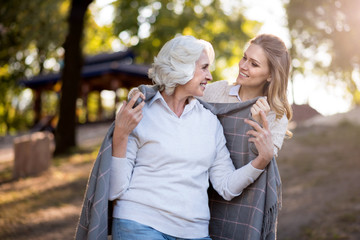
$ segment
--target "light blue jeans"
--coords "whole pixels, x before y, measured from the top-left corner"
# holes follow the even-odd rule
[[[135,221],[124,219],[113,218],[112,229],[112,239],[115,240],[211,240],[211,238],[209,237],[193,239],[189,239],[177,238],[160,232],[151,227],[141,224]]]

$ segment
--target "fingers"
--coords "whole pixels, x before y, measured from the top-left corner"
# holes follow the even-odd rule
[[[267,99],[266,97],[263,97],[259,98],[253,106],[255,107],[255,106],[259,109],[263,110],[266,114],[269,110],[270,112],[270,107],[266,99]]]
[[[137,108],[137,110],[141,110],[142,108],[143,107],[136,108],[140,105],[140,106],[144,106],[144,104],[141,105],[140,103],[135,107],[134,107],[139,98],[141,99],[145,99],[144,95],[139,91],[140,92],[138,92],[128,101],[127,108],[132,109],[132,108],[136,109]],[[143,102],[142,100],[141,102]]]
[[[253,118],[256,121],[262,124],[261,118],[260,116],[260,112],[262,111],[267,115],[270,110],[269,103],[268,105],[267,98],[265,97],[260,97],[253,105],[250,110]]]
[[[145,105],[145,100],[144,102],[145,96],[143,95],[144,94],[140,92],[139,91],[140,95],[138,99],[142,99],[140,103],[138,103],[134,109],[136,111],[141,111],[144,105]],[[137,99],[136,101],[138,101]]]
[[[259,114],[260,110],[261,112],[261,107],[260,107],[256,104],[254,104],[251,109],[251,110],[252,115],[256,115]]]
[[[140,90],[136,87],[134,88],[132,88],[129,93],[128,96],[128,100],[134,97],[136,93],[140,92]]]
[[[244,119],[245,123],[249,124],[249,125],[255,129],[257,131],[261,131],[262,128],[261,127],[257,122],[247,119]]]
[[[116,131],[118,136],[128,136],[134,129],[139,123],[143,117],[141,109],[142,108],[139,108],[140,110],[129,107],[133,103],[126,103],[126,101],[124,101],[122,106],[116,116],[115,121],[115,130],[113,131]],[[141,107],[145,104],[143,102]]]
[[[261,109],[260,114],[260,116],[262,121],[263,127],[262,127],[256,122],[248,119],[244,119],[244,122],[250,125],[253,129],[249,130],[247,133],[248,135],[252,135],[252,136],[256,137],[263,133],[265,129],[265,131],[270,132],[269,127],[269,125],[265,114]]]
[[[266,114],[262,111],[260,111],[260,115],[262,120],[263,127],[267,130],[269,130],[269,127],[268,122],[266,116]]]
[[[119,110],[116,115],[115,119],[119,118],[119,117],[121,113],[125,108],[127,104],[126,101],[123,101],[123,102]]]

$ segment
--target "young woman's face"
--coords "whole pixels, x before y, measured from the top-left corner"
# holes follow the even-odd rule
[[[196,63],[194,76],[191,80],[184,85],[177,86],[182,88],[188,96],[203,96],[203,95],[207,82],[212,80],[212,76],[209,69],[210,63],[209,57],[205,51],[203,51],[200,56]]]
[[[246,87],[256,88],[257,89],[262,90],[264,85],[265,85],[266,81],[270,81],[270,70],[268,66],[268,62],[264,50],[260,46],[255,44],[251,44],[245,52],[243,57],[239,63],[239,74],[237,78],[236,83]]]

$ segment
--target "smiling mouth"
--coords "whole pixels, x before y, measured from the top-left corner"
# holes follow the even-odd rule
[[[205,87],[207,84],[208,83],[200,83],[201,86]]]
[[[249,77],[249,76],[241,72],[239,72],[240,75],[244,77]]]

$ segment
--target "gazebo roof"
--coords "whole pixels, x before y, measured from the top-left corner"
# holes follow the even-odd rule
[[[124,51],[120,52],[99,54],[94,56],[90,56],[85,58],[84,65],[82,71],[82,77],[84,82],[90,81],[96,78],[101,78],[106,75],[118,76],[121,80],[120,81],[125,79],[129,81],[132,79],[136,79],[147,82],[151,82],[148,78],[147,73],[150,66],[144,65],[133,64],[134,58],[134,54],[130,51]],[[28,79],[22,79],[19,83],[24,86],[34,89],[43,88],[47,88],[56,84],[61,78],[61,72],[55,73],[43,74],[32,77]],[[137,86],[136,82],[133,84]],[[129,86],[129,83],[125,84]]]

